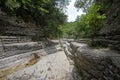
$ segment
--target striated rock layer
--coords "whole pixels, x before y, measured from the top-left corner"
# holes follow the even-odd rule
[[[97,40],[97,42],[104,46],[107,46],[113,49],[120,50],[120,0],[99,0],[96,2],[99,2],[103,4],[104,8],[102,10],[101,15],[103,12],[106,16],[107,17],[106,20],[107,27],[102,29],[101,30],[99,34],[99,35],[98,39],[99,38],[102,40]]]
[[[119,80],[120,78],[120,54],[119,56],[118,52],[112,51],[108,49],[93,49],[89,48],[86,44],[80,43],[72,42],[69,47],[72,49],[67,49],[71,52],[73,59],[74,63],[78,73],[81,77],[81,79],[88,80]]]

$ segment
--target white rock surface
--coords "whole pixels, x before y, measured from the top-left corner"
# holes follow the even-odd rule
[[[14,73],[7,76],[6,79],[7,80],[72,80],[72,76],[70,72],[71,72],[69,61],[68,61],[66,56],[64,52],[62,51],[58,51],[60,52],[57,52],[53,54],[48,55],[40,59],[37,63],[32,66],[25,68]]]

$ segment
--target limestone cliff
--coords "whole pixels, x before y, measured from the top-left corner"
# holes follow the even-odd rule
[[[106,44],[105,45],[115,49],[120,50],[120,0],[101,0],[103,1],[100,0],[101,3],[102,1],[103,5],[102,13],[105,13],[107,18],[106,21],[107,27],[102,29],[101,28],[100,35],[100,39],[104,39],[105,40],[100,40],[102,44],[103,43],[105,42]]]
[[[35,35],[35,31],[34,26],[36,25],[32,24],[32,25],[28,23],[29,24],[27,24],[23,22],[17,22],[17,19],[14,17],[12,17],[5,15],[0,14],[0,35],[3,35],[12,36],[10,35],[15,36],[30,36]]]

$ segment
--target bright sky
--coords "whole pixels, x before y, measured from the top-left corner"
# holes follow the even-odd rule
[[[68,8],[66,13],[68,16],[68,22],[72,22],[76,20],[78,14],[79,15],[83,14],[83,11],[81,10],[77,11],[77,10],[74,6],[74,4],[76,0],[71,0],[71,1],[67,8]]]

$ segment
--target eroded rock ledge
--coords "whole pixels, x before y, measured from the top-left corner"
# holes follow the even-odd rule
[[[69,46],[67,45],[69,47],[68,50],[72,54],[74,63],[77,70],[77,71],[83,80],[119,80],[120,78],[120,55],[118,54],[119,52],[112,51],[108,49],[92,49],[85,44],[81,43],[72,42]]]

